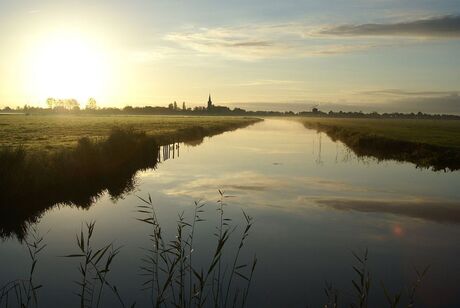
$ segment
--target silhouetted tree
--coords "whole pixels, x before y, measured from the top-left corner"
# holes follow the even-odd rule
[[[132,112],[133,111],[133,107],[131,106],[125,106],[123,109],[123,111],[128,112]]]
[[[53,108],[56,104],[56,100],[53,98],[47,98],[46,102],[49,109],[53,109]]]
[[[89,98],[87,103],[85,109],[90,110],[96,110],[97,108],[97,103],[95,99],[91,97],[92,98]]]
[[[77,100],[75,99],[68,99],[64,100],[64,107],[69,110],[79,110],[79,104]]]

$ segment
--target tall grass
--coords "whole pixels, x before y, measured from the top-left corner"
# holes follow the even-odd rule
[[[27,152],[23,149],[10,149],[0,148],[0,186],[2,190],[0,197],[0,236],[5,237],[15,234],[20,240],[26,236],[27,227],[30,222],[36,222],[43,212],[56,204],[66,203],[85,208],[89,207],[102,192],[106,191],[115,199],[123,195],[134,187],[134,177],[137,171],[156,167],[159,149],[154,139],[149,137],[144,132],[114,128],[106,140],[102,141],[95,141],[88,138],[81,138],[74,149],[50,153],[46,152]]]
[[[204,138],[251,125],[261,120],[256,118],[184,117],[159,118],[145,117],[123,117],[121,122],[115,122],[109,118],[60,118],[59,123],[50,124],[51,118],[40,117],[17,123],[15,119],[9,122],[12,132],[6,135],[0,148],[0,186],[2,190],[0,197],[0,237],[5,238],[15,235],[20,239],[25,239],[28,225],[35,223],[44,212],[57,204],[66,204],[87,208],[106,190],[114,200],[133,190],[135,183],[135,175],[137,171],[156,167],[160,145],[186,141],[195,142]],[[22,126],[26,126],[32,133],[26,136],[19,133]],[[43,138],[54,146],[52,150],[45,148]],[[69,143],[71,139],[71,145],[63,146],[59,140]],[[23,144],[17,144],[17,140],[22,140]],[[31,147],[29,143],[37,145]]]
[[[126,307],[126,306],[119,293],[116,285],[112,284],[107,277],[111,270],[112,262],[119,252],[121,248],[115,248],[112,243],[106,245],[99,248],[94,248],[92,244],[92,238],[95,226],[95,222],[86,223],[86,235],[82,226],[81,234],[76,236],[77,245],[79,250],[76,253],[64,256],[68,258],[77,258],[81,260],[78,267],[80,276],[80,280],[75,282],[80,290],[75,294],[78,296],[81,308],[90,307],[100,307],[104,288],[107,287],[113,294],[118,301],[121,307]]]
[[[140,205],[138,211],[143,216],[137,220],[149,225],[152,229],[149,236],[150,246],[146,250],[146,254],[142,260],[143,264],[141,269],[145,277],[144,288],[149,293],[153,307],[202,307],[206,306],[223,307],[231,306],[228,299],[232,300],[232,307],[245,307],[251,283],[257,262],[256,256],[251,263],[241,261],[240,254],[252,226],[252,218],[243,212],[245,224],[237,247],[234,251],[229,274],[226,276],[223,271],[224,266],[228,269],[228,264],[223,264],[225,255],[231,255],[232,251],[228,246],[229,239],[237,228],[230,225],[231,220],[225,217],[224,200],[229,197],[220,191],[220,198],[218,202],[218,221],[215,246],[207,266],[199,268],[193,263],[195,232],[199,222],[205,221],[201,218],[205,204],[195,201],[192,220],[188,222],[184,217],[184,213],[178,214],[176,233],[174,240],[166,242],[155,208],[150,196],[146,199],[139,198],[144,204]],[[245,283],[241,291],[235,282],[235,275]]]
[[[366,308],[373,307],[369,305],[371,286],[371,275],[368,268],[368,258],[369,260],[368,248],[360,255],[352,252],[354,258],[356,262],[352,267],[357,276],[356,278],[351,280],[354,292],[353,300],[350,304],[350,308]],[[429,265],[420,271],[415,267],[416,279],[407,288],[405,293],[403,288],[394,294],[391,294],[386,287],[383,281],[381,281],[381,286],[387,302],[385,307],[393,308],[402,307],[411,308],[415,307],[415,300],[416,292],[420,286],[429,269]],[[333,308],[344,307],[339,305],[339,290],[333,287],[334,286],[327,282],[324,290],[327,298],[327,302],[324,306],[324,308]]]
[[[29,259],[30,257],[30,265],[27,279],[19,279],[11,281],[0,287],[0,307],[19,307],[23,308],[30,307],[38,307],[38,292],[42,285],[35,282],[35,274],[39,258],[39,255],[46,246],[43,242],[43,238],[35,228],[32,228],[29,237],[24,241],[27,248]]]
[[[219,190],[220,197],[217,203],[217,222],[213,248],[205,253],[206,262],[199,266],[194,257],[196,254],[197,230],[204,221],[203,215],[208,205],[202,202],[194,202],[191,218],[187,219],[184,212],[178,214],[175,233],[170,241],[171,234],[166,234],[162,226],[155,206],[149,194],[147,198],[139,197],[141,203],[136,210],[139,215],[137,220],[149,227],[148,246],[144,247],[145,253],[141,260],[140,273],[145,278],[140,288],[149,295],[151,307],[158,308],[165,307],[246,307],[258,260],[255,256],[252,260],[242,260],[241,256],[253,225],[253,218],[242,211],[243,223],[240,229],[226,214],[226,201],[230,196]],[[96,222],[89,222],[81,227],[80,233],[76,235],[76,251],[63,257],[79,260],[78,267],[79,278],[75,282],[79,308],[90,308],[105,307],[104,300],[111,295],[120,307],[135,307],[137,303],[127,304],[123,298],[122,293],[110,279],[114,261],[121,251],[121,247],[115,247],[112,242],[96,247],[93,243]],[[35,274],[40,254],[46,246],[43,242],[43,237],[33,228],[32,232],[25,242],[30,260],[29,275],[27,279],[20,279],[9,282],[0,288],[0,307],[38,307],[38,292],[42,285],[36,283]],[[356,264],[352,266],[356,276],[350,280],[354,293],[350,307],[369,308],[371,300],[372,278],[368,266],[369,254],[367,249],[361,254],[353,253]],[[402,289],[393,294],[381,283],[388,307],[415,307],[417,291],[430,268],[426,267],[422,270],[415,269],[416,276],[414,281],[406,290]],[[346,302],[340,295],[340,291],[329,282],[324,289],[326,297],[325,308],[345,307],[341,302]],[[234,238],[235,247],[231,243],[230,238]]]

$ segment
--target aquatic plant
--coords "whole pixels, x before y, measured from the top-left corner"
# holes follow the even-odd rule
[[[366,308],[370,307],[369,304],[371,285],[371,275],[369,271],[367,263],[369,258],[368,249],[366,248],[364,252],[360,255],[354,252],[351,253],[358,264],[351,266],[356,274],[358,279],[352,279],[351,281],[354,292],[354,300],[350,303],[350,307],[355,308]],[[429,265],[420,271],[415,267],[416,279],[407,289],[406,294],[403,289],[394,294],[390,294],[383,281],[381,281],[381,286],[389,307],[391,308],[404,307],[411,308],[415,307],[415,298],[416,292],[420,286],[430,267]],[[327,302],[324,306],[324,308],[335,308],[339,307],[339,290],[333,287],[332,283],[326,283],[326,286],[324,290],[327,298]],[[402,303],[405,296],[407,304]]]
[[[138,212],[144,216],[138,220],[149,225],[152,229],[149,238],[151,246],[146,249],[146,254],[142,260],[143,264],[140,269],[147,278],[144,283],[144,289],[149,292],[153,307],[201,307],[211,305],[215,307],[228,307],[230,298],[233,306],[245,307],[251,283],[257,262],[257,257],[253,259],[252,264],[240,261],[240,253],[252,227],[253,219],[243,211],[245,223],[237,248],[233,251],[234,255],[231,264],[229,275],[225,275],[223,271],[223,256],[232,254],[232,250],[227,250],[228,240],[236,229],[230,225],[231,219],[225,217],[225,200],[229,197],[219,190],[220,196],[218,203],[218,222],[216,235],[216,243],[207,266],[198,269],[193,262],[195,229],[198,223],[204,221],[200,216],[204,209],[205,203],[195,202],[192,221],[188,222],[184,217],[184,212],[178,215],[175,239],[166,243],[156,212],[155,207],[150,196],[146,199],[140,198],[144,204],[139,206]],[[235,275],[246,283],[242,290],[235,286]]]
[[[37,229],[33,228],[24,242],[27,249],[30,260],[30,267],[27,279],[19,279],[11,281],[0,287],[0,307],[4,306],[5,307],[14,306],[23,308],[30,307],[38,307],[38,292],[42,285],[36,283],[34,275],[36,271],[40,253],[47,245],[43,243],[44,238],[40,234]]]
[[[80,290],[76,293],[80,301],[80,308],[91,307],[100,307],[104,288],[108,287],[110,291],[114,294],[121,307],[126,307],[116,286],[109,281],[107,277],[111,270],[112,262],[119,252],[120,248],[115,248],[112,242],[99,248],[94,248],[91,241],[94,233],[95,222],[86,223],[86,236],[82,226],[80,234],[76,236],[76,240],[79,250],[75,253],[63,256],[69,258],[77,258],[81,260],[78,268],[80,275],[80,280],[76,282]]]
[[[194,259],[197,227],[206,220],[202,217],[209,206],[200,201],[194,201],[191,219],[187,219],[184,212],[178,214],[175,233],[170,241],[171,234],[167,235],[162,227],[153,201],[150,195],[146,198],[139,197],[142,203],[137,209],[139,216],[137,220],[149,226],[148,243],[139,268],[144,279],[141,289],[148,293],[151,307],[246,307],[250,290],[258,260],[255,256],[251,261],[242,261],[241,255],[253,225],[253,218],[242,211],[243,223],[240,229],[225,215],[226,201],[230,196],[219,190],[220,197],[217,203],[217,222],[214,247],[205,253],[203,260],[208,260],[199,267]],[[95,248],[93,244],[96,222],[89,222],[81,227],[80,233],[76,235],[77,251],[64,257],[79,260],[78,269],[79,277],[76,283],[77,289],[75,293],[79,300],[79,308],[94,307],[103,307],[106,296],[112,296],[120,307],[135,307],[136,302],[127,305],[121,292],[111,280],[109,275],[113,270],[113,262],[121,251],[121,247],[115,247],[113,243],[108,243]],[[0,307],[38,307],[38,292],[42,285],[36,283],[34,276],[37,267],[39,254],[46,246],[36,228],[32,230],[25,242],[31,263],[28,278],[11,281],[0,287]],[[372,280],[368,265],[369,254],[367,249],[361,254],[351,252],[356,262],[352,267],[357,276],[350,281],[354,291],[350,307],[369,308]],[[392,294],[381,281],[382,289],[389,307],[415,307],[416,293],[430,268],[426,267],[421,271],[415,268],[416,278],[406,291],[402,289]],[[340,296],[340,291],[334,287],[332,283],[326,283],[324,290],[327,300],[325,308],[340,308],[339,301],[346,303]],[[238,232],[240,233],[233,247],[228,240]]]

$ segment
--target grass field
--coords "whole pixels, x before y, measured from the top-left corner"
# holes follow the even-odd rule
[[[175,137],[189,129],[198,127],[210,132],[237,128],[256,121],[254,118],[238,117],[222,117],[212,116],[206,117],[154,116],[83,116],[35,115],[0,115],[0,145],[10,147],[22,147],[27,150],[38,149],[51,150],[74,147],[80,138],[87,137],[100,139],[108,136],[112,128],[132,128],[138,131],[142,131],[160,140],[167,140]]]
[[[343,119],[321,118],[296,118],[308,128],[312,128],[325,133],[334,140],[341,140],[359,156],[371,156],[381,160],[389,159],[415,163],[418,167],[430,168],[437,170],[460,170],[460,121],[450,120],[424,120],[402,119]]]
[[[204,137],[247,126],[260,120],[256,118],[230,117],[115,116],[68,116],[0,115],[0,186],[2,190],[0,197],[0,237],[15,234],[20,238],[25,234],[29,223],[36,222],[43,212],[57,204],[65,203],[87,208],[106,190],[115,200],[135,188],[135,178],[137,171],[156,168],[158,162],[159,146],[176,142],[202,141]]]
[[[460,148],[460,121],[452,120],[424,120],[402,119],[347,119],[317,118],[301,118],[300,121],[308,127],[316,128],[321,127],[336,127],[350,132],[369,135],[374,135],[390,139],[420,143],[438,146]]]

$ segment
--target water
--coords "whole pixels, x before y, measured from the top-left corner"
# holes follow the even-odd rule
[[[39,260],[36,279],[45,286],[40,290],[41,306],[67,307],[70,299],[78,307],[78,300],[73,294],[77,288],[73,281],[78,279],[77,261],[59,257],[76,251],[75,234],[80,231],[81,222],[96,220],[95,241],[102,244],[111,241],[123,246],[110,275],[128,302],[137,301],[141,306],[149,301],[146,293],[139,291],[142,280],[138,270],[147,240],[148,228],[137,221],[136,207],[140,202],[136,195],[145,197],[150,194],[167,233],[173,236],[178,213],[184,211],[186,217],[190,217],[193,200],[206,201],[205,221],[198,226],[197,260],[216,243],[212,235],[217,220],[216,203],[219,188],[232,197],[227,200],[226,214],[241,226],[243,222],[242,210],[254,217],[254,226],[243,254],[243,259],[250,260],[255,252],[259,261],[249,299],[249,307],[318,307],[326,302],[323,289],[327,280],[340,290],[341,302],[350,302],[354,293],[351,282],[356,276],[351,266],[356,263],[351,252],[369,251],[369,267],[372,275],[371,306],[382,306],[385,301],[380,281],[393,293],[414,281],[414,268],[432,265],[418,293],[419,307],[450,307],[459,302],[460,252],[460,205],[460,172],[447,173],[416,169],[412,164],[359,159],[344,146],[295,122],[286,120],[267,120],[250,127],[210,138],[195,146],[180,145],[178,153],[159,164],[157,169],[137,173],[135,190],[118,200],[112,200],[108,194],[103,194],[88,211],[64,205],[46,212],[36,226],[45,237],[47,245]],[[0,285],[15,278],[26,277],[29,264],[26,247],[11,237],[0,243]]]

